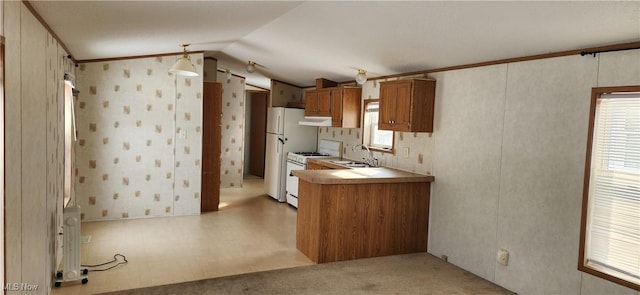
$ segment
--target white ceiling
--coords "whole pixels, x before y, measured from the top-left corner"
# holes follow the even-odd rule
[[[166,53],[180,51],[179,43],[191,43],[190,50],[205,50],[205,55],[217,58],[219,68],[230,68],[233,73],[246,77],[249,84],[269,88],[271,78],[301,86],[315,85],[315,78],[322,77],[337,81],[353,80],[358,68],[366,69],[370,77],[387,75],[553,52],[640,41],[640,1],[613,2],[609,1],[486,2],[428,1],[399,2],[395,1],[305,1],[301,2],[249,1],[30,1],[32,5],[78,60]],[[249,59],[260,64],[255,74],[246,73],[244,66]]]

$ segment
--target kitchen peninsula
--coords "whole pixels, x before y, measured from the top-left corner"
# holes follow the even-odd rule
[[[434,176],[417,174],[393,169],[380,167],[376,168],[335,169],[317,170],[297,170],[292,173],[299,177],[299,197],[296,242],[297,248],[314,262],[321,263],[370,257],[410,253],[427,251],[430,189],[430,183],[434,180]]]

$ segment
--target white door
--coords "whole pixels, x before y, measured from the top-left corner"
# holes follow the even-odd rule
[[[282,147],[278,139],[279,135],[267,133],[266,137],[265,158],[265,170],[264,183],[265,189],[270,196],[278,200],[282,195],[281,181],[283,156]]]
[[[284,108],[280,107],[273,107],[269,109],[268,107],[266,132],[269,133],[279,134],[283,134],[284,130]]]

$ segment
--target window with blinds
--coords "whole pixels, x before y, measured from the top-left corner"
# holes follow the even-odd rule
[[[592,122],[586,172],[581,239],[581,258],[580,269],[637,290],[640,290],[640,89],[631,88],[621,88],[634,91],[619,91],[603,92],[611,89],[596,88],[592,100]]]
[[[363,118],[363,144],[364,144],[378,151],[387,152],[393,152],[394,136],[394,131],[380,130],[378,129],[379,113],[379,99],[369,99],[365,100],[365,104]]]

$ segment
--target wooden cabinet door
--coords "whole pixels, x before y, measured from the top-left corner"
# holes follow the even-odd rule
[[[411,126],[412,95],[412,85],[411,81],[404,81],[396,85],[395,96],[395,109],[394,107],[395,115],[393,121],[393,129],[397,131],[409,131]]]
[[[222,98],[222,84],[213,82],[203,82],[203,116],[202,139],[202,152],[201,207],[201,212],[218,211],[220,195],[220,176],[221,134]]]
[[[249,174],[255,175],[260,177],[264,177],[265,162],[266,136],[267,110],[268,96],[268,92],[252,92],[250,99],[251,111],[250,130],[249,159]]]
[[[318,92],[316,91],[307,91],[305,97],[305,116],[317,116],[318,108]]]
[[[331,91],[332,90],[328,89],[317,90],[317,116],[324,116],[326,117],[331,116]]]
[[[343,107],[343,97],[342,88],[336,88],[331,90],[331,105],[332,127],[342,127]]]
[[[342,89],[341,106],[341,113],[340,126],[343,128],[360,128],[362,120],[361,112],[362,104],[362,88],[358,87],[346,87]]]
[[[361,97],[362,89],[359,87],[332,87],[315,90],[306,91],[305,115],[309,116],[332,117],[332,127],[353,128],[359,128],[361,119],[360,115],[361,107]]]
[[[394,102],[397,90],[396,84],[389,84],[385,83],[380,85],[379,116],[378,128],[382,130],[392,130],[393,127],[392,122],[395,118],[395,104]]]
[[[406,132],[432,132],[433,128],[433,119],[435,92],[435,85],[436,81],[432,79],[412,79],[410,80],[400,80],[380,83],[380,102],[379,129]]]

